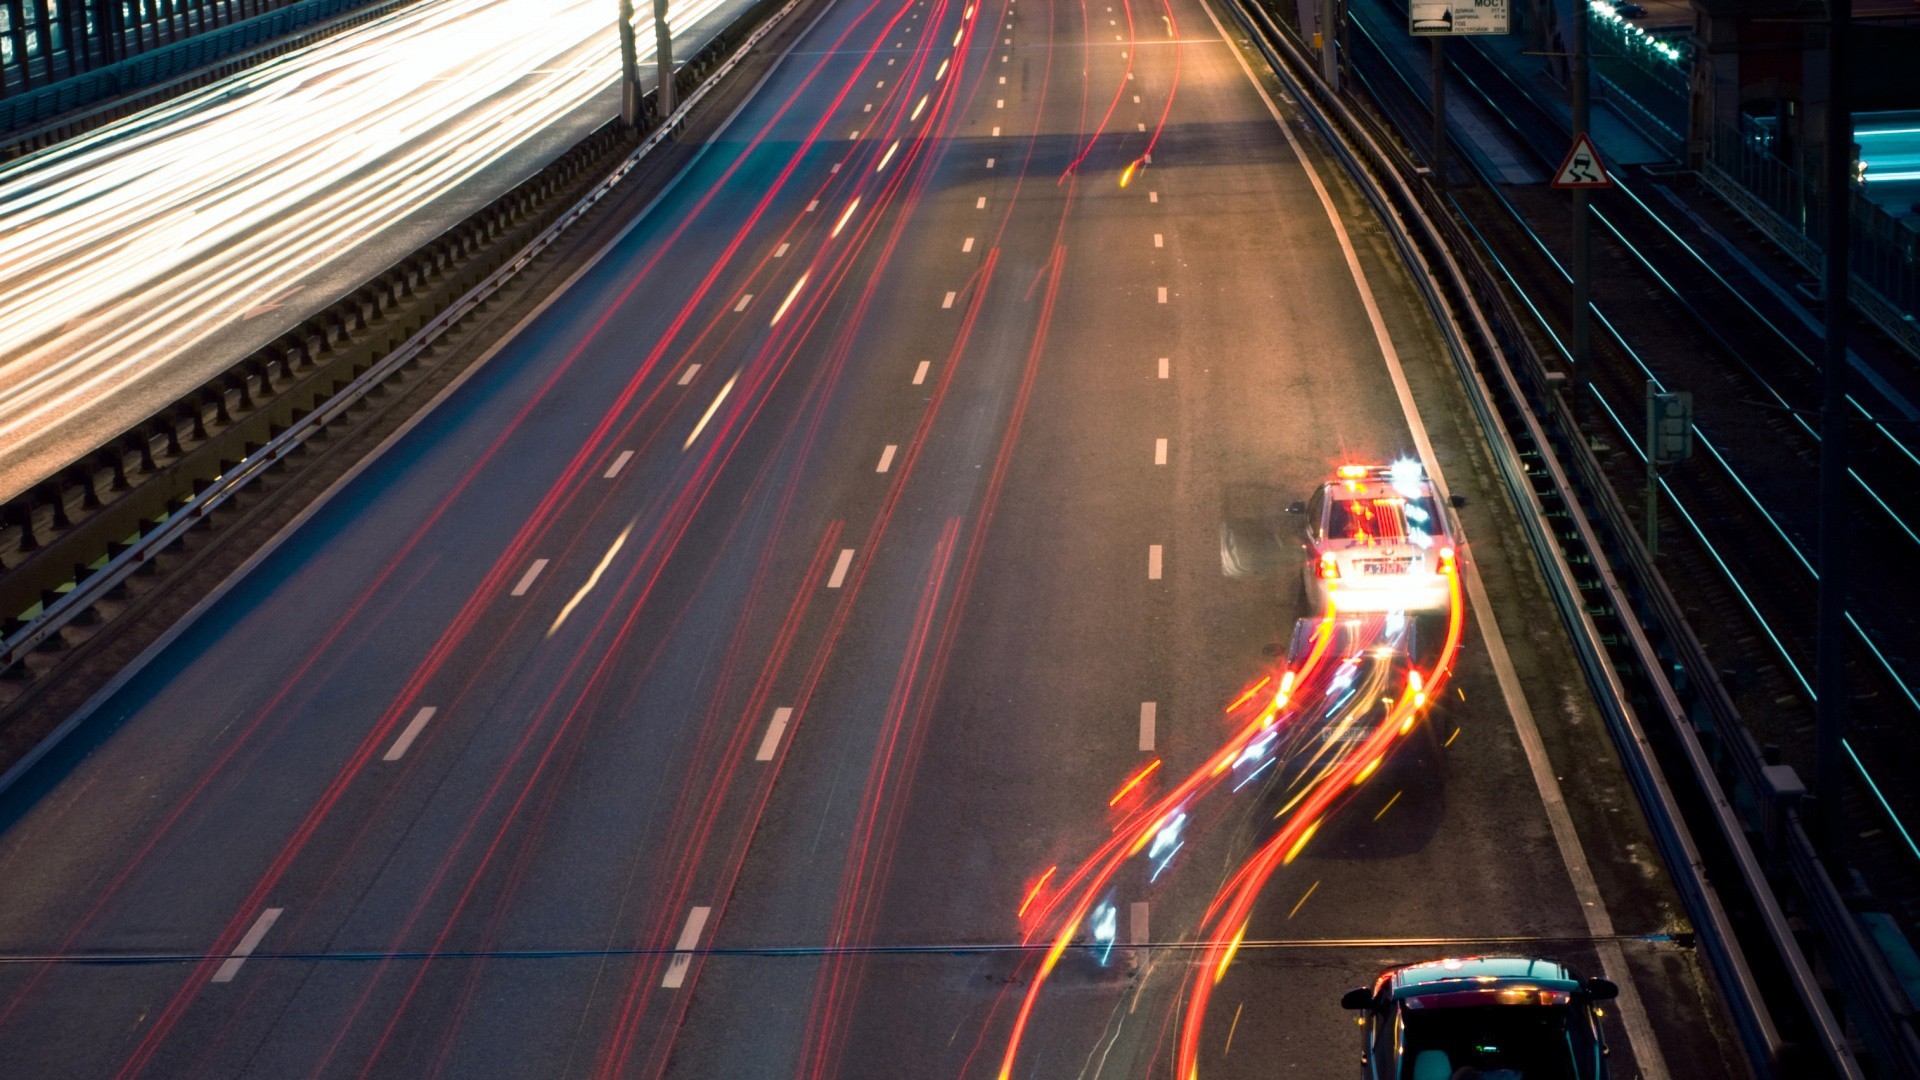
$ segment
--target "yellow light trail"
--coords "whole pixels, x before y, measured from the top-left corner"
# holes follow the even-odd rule
[[[694,427],[683,446],[683,452],[691,447],[730,392],[734,385],[737,378],[737,373],[727,380],[712,403]]]
[[[856,197],[849,204],[830,232],[830,237],[837,238],[845,225],[860,204],[860,198]]]
[[[776,326],[807,281],[809,274],[802,273],[776,311],[768,324]]]
[[[634,523],[629,521],[591,573],[588,579],[563,607],[550,627],[545,636],[551,638],[581,602],[596,586],[601,577],[626,542]]]

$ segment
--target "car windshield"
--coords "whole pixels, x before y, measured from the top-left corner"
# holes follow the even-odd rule
[[[1403,1008],[1405,1077],[1410,1079],[1423,1051],[1439,1051],[1447,1056],[1448,1071],[1437,1075],[1455,1078],[1462,1076],[1491,1080],[1575,1080],[1573,1056],[1567,1033],[1569,1006],[1496,1005],[1433,1009]]]
[[[1328,536],[1338,539],[1349,539],[1361,542],[1413,540],[1417,543],[1431,538],[1437,526],[1430,499],[1426,497],[1406,498],[1392,494],[1388,496],[1335,499],[1331,507]]]

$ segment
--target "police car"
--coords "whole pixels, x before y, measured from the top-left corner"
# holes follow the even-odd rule
[[[1305,504],[1307,557],[1303,570],[1309,602],[1321,610],[1331,601],[1337,612],[1444,612],[1450,603],[1455,549],[1446,518],[1418,461],[1402,460],[1386,466],[1345,465]]]

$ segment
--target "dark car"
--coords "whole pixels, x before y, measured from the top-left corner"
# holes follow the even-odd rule
[[[1471,957],[1438,960],[1386,970],[1371,985],[1347,991],[1341,1006],[1362,1013],[1362,1080],[1454,1080],[1462,1076],[1488,1080],[1607,1080],[1607,1049],[1599,1020],[1602,1002],[1617,997],[1617,986],[1603,978],[1580,979],[1556,961],[1517,957]]]
[[[1644,17],[1647,13],[1647,9],[1639,3],[1635,3],[1630,0],[1614,0],[1612,7],[1616,14],[1625,19],[1632,19]]]

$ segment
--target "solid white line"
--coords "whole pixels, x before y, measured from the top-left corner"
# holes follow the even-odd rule
[[[1158,288],[1158,303],[1165,304],[1168,302],[1168,290],[1164,285]]]
[[[1164,246],[1163,234],[1155,233],[1153,236],[1155,248],[1163,248]]]
[[[633,450],[623,450],[616,458],[603,475],[603,478],[613,479],[635,455]]]
[[[1618,1009],[1635,1059],[1645,1080],[1666,1080],[1670,1076],[1619,943],[1612,940],[1614,929],[1540,736],[1474,562],[1461,560],[1462,575],[1505,702],[1521,740],[1552,831],[1591,935],[1601,940],[1595,944],[1604,975],[1619,986]],[[1348,233],[1319,174],[1282,115],[1238,50],[1232,50],[1306,173],[1338,241],[1428,476],[1443,500],[1447,495],[1446,485],[1398,355]],[[1210,9],[1202,6],[1223,37],[1228,33]]]
[[[695,363],[689,365],[678,381],[677,385],[684,386],[690,384],[701,368],[701,364]]]
[[[1155,444],[1154,463],[1158,466],[1163,466],[1167,463],[1168,441],[1166,438],[1157,438]]]
[[[962,248],[963,253],[971,252],[974,242],[974,238],[969,237],[964,240]]]
[[[792,707],[781,706],[775,710],[763,739],[758,748],[755,761],[772,761],[780,739],[789,723],[792,713]]]
[[[676,946],[676,952],[665,973],[661,986],[670,989],[678,989],[683,985],[690,966],[692,957],[690,952],[698,943],[700,935],[711,913],[711,908],[707,906],[695,906],[691,911],[687,922]]]
[[[541,572],[548,565],[549,559],[541,558],[534,561],[511,591],[511,595],[516,597],[525,595]]]
[[[1162,575],[1162,545],[1150,545],[1148,563],[1148,580],[1160,580]]]
[[[1139,722],[1139,751],[1150,752],[1155,749],[1157,715],[1157,703],[1152,701],[1141,702]]]
[[[752,299],[753,294],[743,294],[733,309],[736,313],[744,311]]]
[[[912,385],[922,385],[930,369],[930,361],[923,360],[919,362],[912,380]]]
[[[784,257],[788,250],[790,245],[787,243],[781,243],[774,253],[774,258],[779,258]]]
[[[1166,357],[1162,357],[1158,359],[1158,378],[1163,379],[1168,379],[1170,374],[1169,370],[1170,366],[1170,360]]]
[[[827,588],[836,589],[842,587],[854,554],[854,548],[841,549],[834,568],[826,585]]]
[[[248,956],[253,953],[261,941],[283,912],[284,908],[268,908],[263,911],[237,945],[234,951],[221,965],[210,980],[215,983],[227,983],[233,980]]]
[[[942,309],[951,309],[958,294],[953,291],[948,291],[945,295],[941,305]]]
[[[984,209],[986,206],[986,199],[983,195],[977,198],[976,205],[976,209]]]
[[[889,444],[884,447],[875,471],[883,474],[888,472],[897,449],[897,444]]]
[[[400,760],[422,732],[425,726],[437,712],[437,706],[422,707],[383,756],[383,761],[390,762]]]
[[[1145,901],[1136,901],[1131,903],[1130,918],[1130,943],[1136,945],[1144,945],[1150,940],[1149,931],[1149,903]]]

